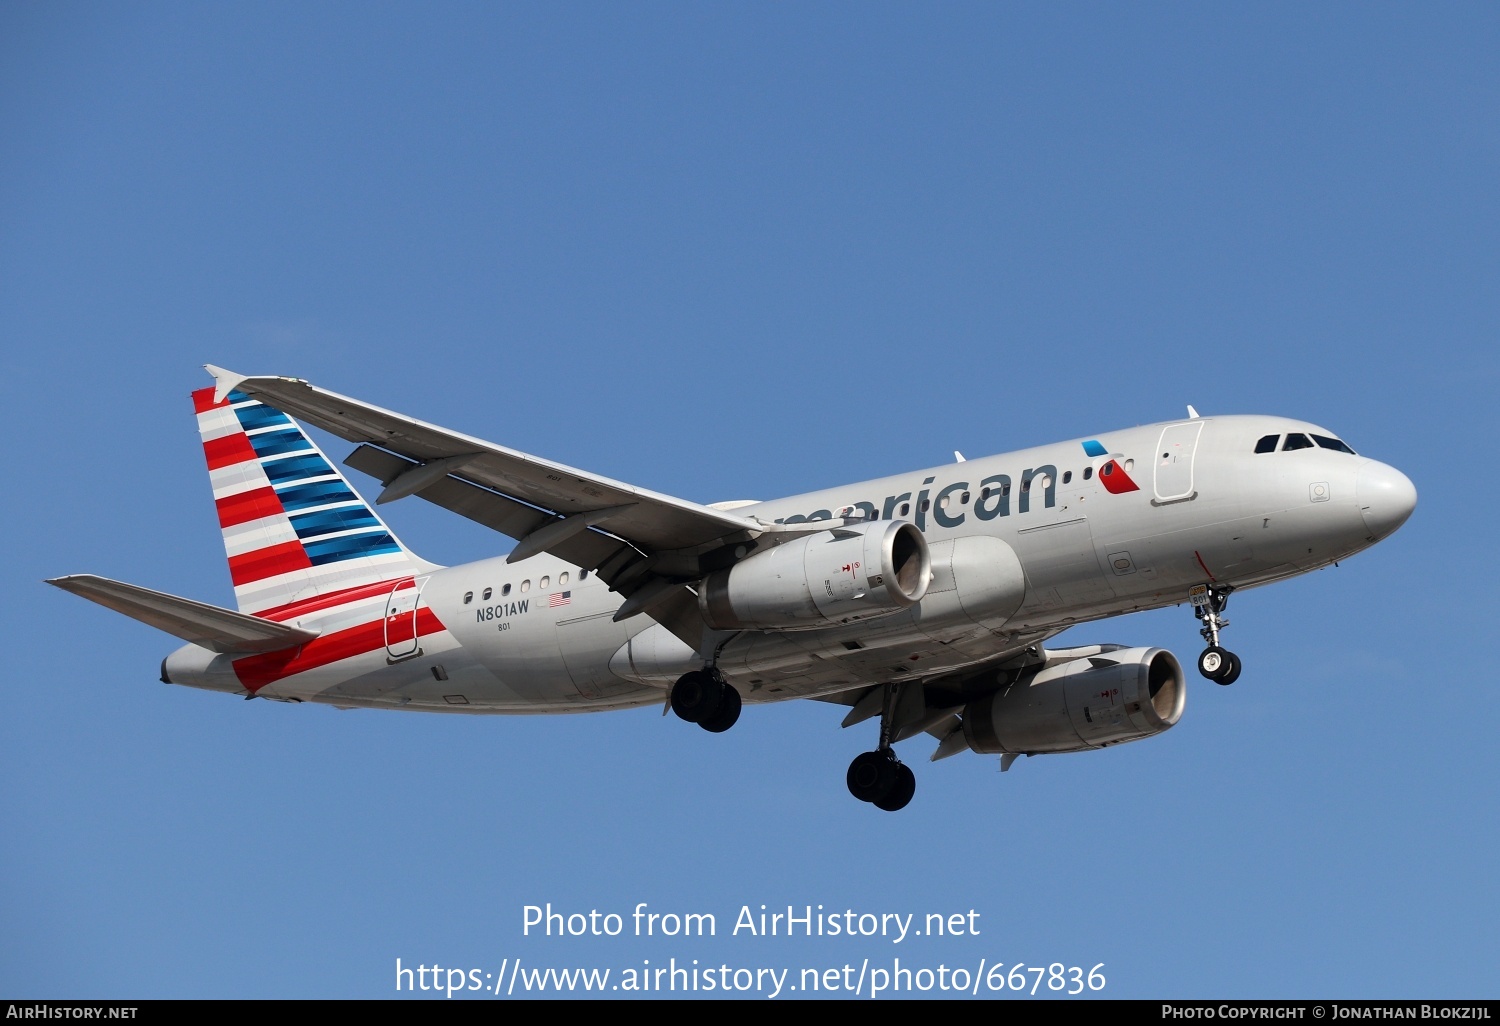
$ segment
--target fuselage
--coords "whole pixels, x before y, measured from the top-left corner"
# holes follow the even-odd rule
[[[1143,426],[766,502],[736,504],[735,512],[785,524],[856,518],[910,521],[922,531],[933,554],[934,580],[920,603],[872,620],[812,630],[727,632],[715,640],[717,666],[748,702],[811,697],[894,680],[929,680],[1007,657],[1079,622],[1185,602],[1192,587],[1248,588],[1327,566],[1377,542],[1400,526],[1415,505],[1415,489],[1400,471],[1348,450],[1328,430],[1303,422],[1267,416],[1224,416]],[[167,658],[162,674],[170,682],[295,701],[438,711],[501,713],[581,712],[658,703],[675,677],[702,664],[703,656],[644,615],[615,622],[622,599],[587,570],[544,554],[510,564],[500,557],[419,574],[334,601],[317,596],[262,615],[321,632],[317,640],[293,652],[232,658],[189,645]]]

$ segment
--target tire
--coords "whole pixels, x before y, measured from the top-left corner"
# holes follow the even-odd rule
[[[719,707],[713,715],[699,721],[699,726],[706,731],[720,733],[728,730],[737,722],[742,708],[741,694],[731,685],[725,682],[720,684],[722,690]]]
[[[872,802],[876,807],[888,812],[898,811],[906,806],[914,795],[916,784],[914,772],[905,764],[895,763],[896,779],[890,792],[883,798]]]
[[[1226,650],[1217,646],[1209,646],[1200,655],[1198,662],[1198,669],[1201,675],[1210,680],[1219,681],[1228,674],[1233,656]]]
[[[867,802],[877,802],[890,794],[897,781],[897,764],[889,753],[881,751],[861,753],[851,763],[846,776],[846,782],[850,792],[856,799]]]
[[[723,685],[706,671],[690,671],[680,677],[672,689],[671,698],[672,709],[682,720],[692,723],[700,723],[712,718],[719,709],[722,701]]]
[[[1226,686],[1233,684],[1240,676],[1242,665],[1241,660],[1234,653],[1225,652],[1228,658],[1226,670],[1216,679],[1219,685]]]

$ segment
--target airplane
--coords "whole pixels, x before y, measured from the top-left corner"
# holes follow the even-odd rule
[[[1179,660],[1165,648],[1099,644],[1048,649],[1045,642],[1078,623],[1188,602],[1201,625],[1200,675],[1225,686],[1240,677],[1242,661],[1220,644],[1230,595],[1340,562],[1392,534],[1414,511],[1417,490],[1401,471],[1360,454],[1315,424],[1266,415],[1188,417],[966,461],[780,499],[697,504],[529,455],[327,391],[299,378],[240,375],[208,364],[215,384],[192,393],[238,609],[233,610],[92,575],[60,576],[47,582],[186,640],[161,663],[162,682],[290,703],[465,713],[528,714],[603,711],[658,705],[712,733],[732,728],[744,706],[806,697],[848,707],[844,727],[878,718],[878,745],[854,758],[845,777],[851,795],[888,812],[909,804],[916,778],[892,746],[923,733],[937,739],[934,760],[965,752],[1000,755],[1004,771],[1020,756],[1087,751],[1154,736],[1180,722],[1187,681]],[[424,561],[404,545],[299,426],[300,420],[357,446],[343,463],[381,482],[375,506],[415,495],[517,540],[508,554],[448,568]]]

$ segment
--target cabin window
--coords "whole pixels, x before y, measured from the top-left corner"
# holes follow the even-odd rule
[[[1082,475],[1084,480],[1091,480],[1093,472],[1093,468],[1091,466],[1085,468]]]
[[[900,508],[900,515],[904,517],[908,515],[910,510],[910,503],[903,503]]]
[[[1283,444],[1282,451],[1288,451],[1308,448],[1312,448],[1313,444],[1304,433],[1292,433],[1287,435],[1285,443]]]
[[[508,583],[502,586],[501,593],[502,597],[510,595],[512,585]]]
[[[464,594],[463,601],[464,604],[470,604],[474,598],[472,590]]]
[[[1071,482],[1072,475],[1072,471],[1067,471],[1063,473],[1062,484],[1067,484]]]
[[[1358,455],[1347,444],[1335,438],[1313,434],[1311,437],[1320,447],[1353,455]]]
[[[967,505],[970,501],[971,495],[969,491],[962,491],[960,498],[960,504]]]
[[[586,569],[581,569],[579,572],[579,580],[582,581],[586,579],[588,575],[589,571]]]
[[[930,500],[923,499],[920,504],[920,512],[927,512],[930,507]]]
[[[558,583],[560,587],[568,585],[569,577],[569,573],[565,571],[559,575]]]
[[[486,587],[483,592],[481,598],[486,601],[490,599],[492,595],[492,588]]]
[[[525,593],[529,591],[531,583],[529,579],[522,581],[520,585],[520,592]]]
[[[1134,469],[1134,462],[1133,458],[1125,460],[1125,469],[1129,471]]]
[[[981,489],[980,497],[981,501],[986,500],[991,496],[991,489],[987,486]]]
[[[1274,452],[1280,437],[1279,433],[1264,436],[1257,441],[1254,450],[1256,454]]]
[[[539,581],[539,589],[546,589],[550,583],[550,576],[542,576]]]

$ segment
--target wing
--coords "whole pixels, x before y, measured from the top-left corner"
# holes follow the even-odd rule
[[[625,599],[616,620],[647,610],[687,644],[698,647],[705,627],[688,583],[742,556],[765,533],[791,533],[784,527],[647,490],[484,441],[315,387],[304,380],[284,377],[246,377],[210,365],[219,398],[235,390],[350,442],[362,443],[345,463],[380,480],[386,486],[376,504],[414,494],[519,540],[510,561],[545,551],[596,573]]]

